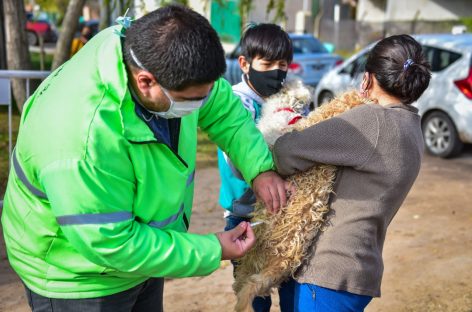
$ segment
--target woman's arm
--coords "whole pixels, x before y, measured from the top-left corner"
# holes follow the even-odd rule
[[[280,174],[284,175],[288,175],[307,170],[318,163],[330,164],[339,166],[362,167],[372,154],[376,146],[379,133],[379,121],[376,113],[376,109],[370,105],[364,105],[348,111],[336,117],[331,118],[314,125],[301,131],[295,131],[284,135],[276,141],[273,151],[276,165]]]

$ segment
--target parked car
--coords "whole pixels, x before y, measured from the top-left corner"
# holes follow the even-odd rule
[[[432,67],[432,77],[429,87],[419,99],[413,105],[418,108],[422,119],[422,127],[426,150],[430,154],[444,158],[452,157],[460,153],[464,143],[472,143],[472,34],[427,34],[414,36],[417,41],[422,44],[425,55]],[[330,99],[335,95],[348,89],[359,89],[368,53],[375,43],[370,45],[344,62],[341,66],[335,68],[325,75],[315,90],[315,107]]]
[[[44,40],[44,42],[57,42],[57,34],[54,27],[50,21],[45,18],[40,17],[36,18],[30,13],[26,13],[27,18],[26,25],[28,44],[31,46],[35,46],[39,44],[39,39],[41,36]]]
[[[306,84],[315,87],[326,72],[343,62],[343,59],[339,56],[329,52],[325,45],[313,36],[308,34],[288,34],[292,41],[294,53],[293,61],[289,66],[288,76],[298,77]],[[241,81],[242,72],[238,63],[238,58],[240,54],[240,46],[238,45],[233,52],[228,55],[226,59],[227,69],[225,77],[231,84],[235,84]]]

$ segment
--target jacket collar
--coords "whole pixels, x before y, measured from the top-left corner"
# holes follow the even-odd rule
[[[411,105],[401,104],[403,103],[399,103],[397,104],[393,104],[387,105],[384,107],[391,108],[399,108],[407,110],[416,114],[418,114],[418,112],[419,110],[415,107]]]
[[[132,99],[128,86],[128,76],[125,64],[123,59],[121,38],[117,33],[122,33],[122,26],[116,25],[106,29],[100,34],[103,36],[101,45],[98,49],[97,56],[98,61],[97,63],[99,75],[107,90],[107,97],[111,100],[119,104],[120,113],[122,121],[123,133],[122,133],[127,140],[135,142],[157,141],[153,133],[146,123],[137,116],[135,110],[135,104]]]

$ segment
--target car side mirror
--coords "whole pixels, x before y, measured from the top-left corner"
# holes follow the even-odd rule
[[[324,42],[323,45],[328,52],[329,53],[333,53],[335,50],[335,45],[332,43],[328,42]]]

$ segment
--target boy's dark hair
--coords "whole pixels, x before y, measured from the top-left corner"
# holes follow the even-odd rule
[[[291,63],[293,56],[293,51],[292,42],[287,33],[278,25],[265,23],[263,24],[252,25],[247,28],[241,39],[241,55],[245,57],[248,62],[252,62],[255,57],[259,57],[270,61],[281,60],[285,60],[289,63]]]
[[[421,96],[428,86],[431,78],[430,65],[425,58],[420,44],[412,37],[408,35],[396,35],[386,38],[378,42],[372,49],[369,54],[365,67],[367,72],[374,74],[381,88],[388,93],[400,99],[403,104],[411,104]]]
[[[178,5],[171,5],[157,9],[131,23],[130,28],[126,30],[124,42],[124,59],[129,66],[142,67],[133,60],[130,52],[131,48],[133,53],[144,69],[152,73],[160,85],[169,90],[181,90],[189,86],[213,82],[223,75],[226,69],[225,54],[217,34],[205,18],[189,8]]]

